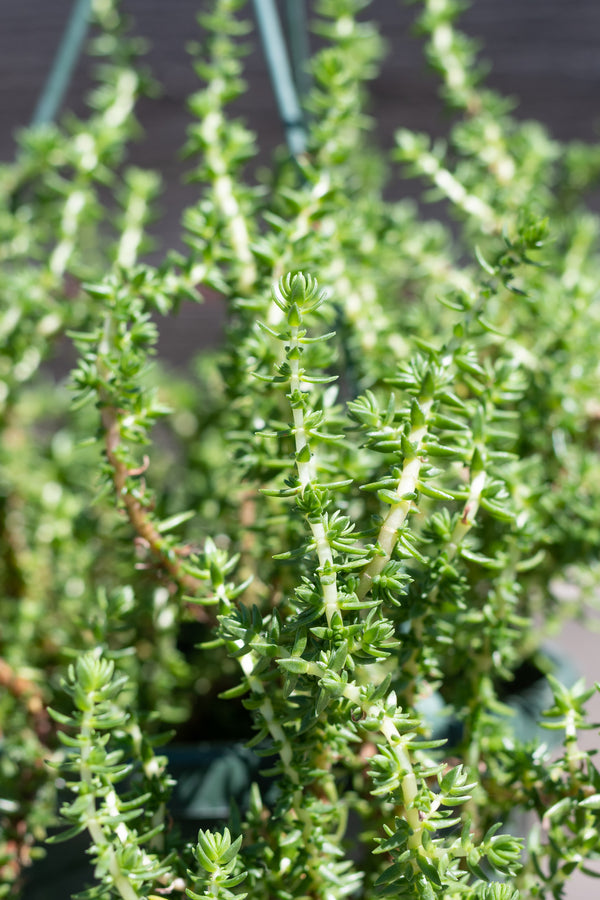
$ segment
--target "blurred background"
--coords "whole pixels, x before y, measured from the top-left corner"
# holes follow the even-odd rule
[[[556,138],[594,140],[600,136],[600,2],[589,0],[475,0],[460,20],[464,32],[481,40],[484,59],[490,63],[489,84],[493,88],[518,100],[517,116],[542,120]],[[123,7],[133,18],[136,31],[150,42],[146,60],[162,88],[161,96],[140,105],[140,117],[147,137],[131,150],[135,162],[161,171],[165,187],[162,235],[177,234],[181,205],[192,200],[196,189],[180,185],[186,167],[177,156],[189,119],[184,100],[198,85],[185,45],[200,37],[195,14],[209,6],[208,0],[123,0]],[[0,4],[0,162],[13,156],[15,130],[28,125],[70,12],[73,0],[3,0]],[[420,42],[411,27],[420,6],[396,0],[373,0],[363,15],[379,22],[389,50],[381,74],[372,84],[372,113],[379,123],[376,139],[389,147],[395,129],[401,126],[441,135],[446,130],[446,116],[436,96],[437,77],[426,69]],[[259,51],[249,56],[247,74],[250,86],[241,110],[259,137],[262,161],[268,161],[270,149],[283,139],[263,54]],[[83,98],[90,83],[90,62],[82,55],[63,106],[80,113],[84,109]],[[310,14],[315,0],[305,0]],[[252,4],[248,2],[247,13],[252,16]]]
[[[464,31],[481,42],[484,59],[490,63],[489,86],[515,99],[518,117],[540,119],[558,139],[596,140],[600,135],[600,0],[475,0],[460,21]],[[198,196],[198,186],[183,183],[189,165],[178,155],[189,119],[185,98],[199,87],[186,46],[200,37],[195,15],[209,6],[208,0],[123,0],[123,7],[134,21],[134,32],[148,40],[149,51],[145,59],[162,89],[159,97],[139,103],[139,116],[145,135],[131,147],[129,162],[160,171],[163,181],[160,221],[154,230],[163,248],[179,245],[181,210]],[[373,0],[363,14],[378,21],[388,46],[381,74],[372,84],[371,113],[379,124],[373,138],[383,147],[391,147],[395,128],[406,127],[440,136],[446,132],[448,118],[437,96],[437,77],[428,70],[412,26],[420,6],[398,0]],[[29,122],[53,60],[74,0],[0,0],[0,162],[11,160],[15,150],[15,133]],[[263,52],[258,47],[246,61],[249,89],[238,109],[257,134],[260,150],[256,166],[268,164],[273,148],[284,141]],[[217,303],[185,307],[180,317],[164,335],[164,351],[169,354],[174,343],[177,347],[176,360],[186,359],[198,345],[198,334],[205,345],[219,339],[221,321]],[[81,55],[62,108],[84,113],[84,96],[90,85],[94,62]],[[418,185],[406,181],[394,190],[396,197],[407,191],[414,196]],[[600,212],[600,190],[589,201]],[[310,15],[315,0],[305,0]],[[252,4],[248,1],[247,14],[252,16]]]
[[[462,30],[481,40],[484,58],[490,63],[489,86],[516,99],[516,116],[539,119],[559,139],[599,140],[600,134],[600,0],[475,0],[462,19]],[[155,99],[142,101],[138,112],[145,136],[131,147],[130,162],[160,171],[163,179],[160,222],[155,232],[163,249],[178,244],[181,210],[198,195],[198,186],[183,183],[188,164],[178,154],[189,118],[185,100],[198,86],[185,45],[200,36],[195,14],[209,4],[204,0],[124,0],[123,7],[135,21],[134,31],[149,40],[148,63],[163,92]],[[71,0],[0,1],[0,163],[10,161],[15,151],[15,133],[29,122],[71,10]],[[364,14],[379,21],[389,49],[381,74],[372,84],[372,114],[379,123],[374,138],[382,147],[390,147],[395,128],[402,126],[443,136],[448,121],[436,94],[437,80],[424,63],[419,40],[411,30],[417,9],[395,0],[374,0]],[[187,304],[162,333],[161,350],[173,366],[182,365],[195,350],[219,340],[223,321],[217,300],[201,305]],[[266,165],[272,149],[284,140],[262,52],[258,48],[248,59],[247,76],[250,88],[239,109],[258,136],[261,151],[256,165]],[[600,679],[600,639],[597,632],[574,623],[558,638],[590,685]],[[82,113],[93,64],[83,56],[78,64],[63,107]],[[590,900],[599,896],[599,888],[588,878],[575,879],[564,896],[570,900]],[[598,728],[587,733],[586,745],[600,748]],[[600,720],[600,694],[589,704],[596,721]],[[590,205],[600,213],[600,191],[589,197]]]

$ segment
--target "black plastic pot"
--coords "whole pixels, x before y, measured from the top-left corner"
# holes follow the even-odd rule
[[[521,743],[544,743],[551,749],[562,742],[561,732],[541,728],[542,713],[552,705],[553,693],[546,675],[550,674],[568,688],[572,686],[580,675],[570,658],[554,645],[546,644],[534,656],[524,661],[514,673],[514,680],[501,684],[498,692],[500,701],[507,707],[507,726]],[[459,744],[462,736],[462,725],[445,707],[444,701],[439,693],[435,693],[419,706],[419,711],[431,727],[433,739],[445,739],[451,749]]]

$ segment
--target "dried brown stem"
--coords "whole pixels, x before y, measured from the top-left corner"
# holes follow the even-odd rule
[[[34,729],[39,739],[45,741],[52,730],[52,724],[46,709],[42,689],[32,681],[21,675],[4,659],[0,656],[0,687],[4,688],[18,700],[23,702],[28,713],[31,718]]]
[[[127,485],[128,476],[139,474],[149,466],[146,457],[142,468],[130,471],[119,457],[118,450],[121,440],[120,424],[117,411],[112,406],[104,406],[102,410],[102,421],[105,437],[105,447],[107,458],[112,470],[115,489],[118,501],[122,502],[129,520],[137,535],[145,544],[152,555],[178,588],[189,594],[196,595],[199,587],[199,580],[184,570],[181,560],[183,556],[189,554],[189,548],[167,548],[164,540],[141,502],[132,494]],[[211,622],[211,617],[204,608],[191,604],[195,618],[199,621]]]
[[[0,545],[5,577],[4,589],[7,595],[16,598],[25,596],[27,585],[23,560],[26,548],[23,534],[14,525],[14,521],[23,506],[22,502],[15,493],[10,493],[6,498],[0,498]]]

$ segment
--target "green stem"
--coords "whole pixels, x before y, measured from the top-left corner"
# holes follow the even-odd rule
[[[89,766],[88,761],[93,749],[95,701],[94,692],[87,695],[89,700],[89,710],[83,713],[81,729],[81,736],[84,742],[80,758],[80,774],[82,783],[87,786],[87,806],[86,825],[94,845],[98,848],[107,848],[108,860],[108,868],[115,888],[124,900],[142,900],[141,896],[133,887],[121,870],[111,841],[106,835],[102,826],[98,820],[93,773]],[[124,823],[120,823],[116,829],[116,836],[123,845],[127,844],[131,836]],[[119,814],[115,802],[116,798],[113,791],[106,796],[107,806],[113,805],[115,814]]]
[[[148,215],[148,197],[132,193],[127,206],[123,231],[120,240],[117,253],[117,263],[124,268],[129,268],[134,266],[137,260],[138,252],[144,236],[144,228]]]
[[[501,225],[495,212],[489,205],[474,194],[468,192],[461,182],[447,169],[441,165],[434,153],[423,153],[415,163],[418,167],[440,190],[453,204],[480,222],[483,231],[490,233],[501,231]]]
[[[225,157],[221,144],[220,135],[227,129],[227,123],[220,108],[213,108],[205,117],[201,127],[202,137],[205,148],[207,168],[215,174],[212,189],[214,202],[225,222],[229,239],[234,256],[240,268],[240,273],[237,278],[237,289],[245,293],[250,293],[255,283],[257,275],[256,266],[251,248],[251,241],[246,220],[235,193],[234,180],[226,169]]]
[[[424,424],[413,428],[408,437],[408,441],[415,446],[415,456],[405,462],[402,471],[396,490],[398,501],[391,505],[380,529],[377,539],[382,554],[373,558],[369,564],[361,574],[357,592],[359,599],[363,599],[371,588],[373,578],[380,573],[391,558],[393,552],[397,542],[398,532],[404,525],[412,505],[412,500],[400,499],[416,491],[423,459],[418,455],[422,450],[422,445],[428,432],[427,419],[432,408],[434,400],[430,399],[421,403],[421,407],[425,420]]]
[[[403,801],[405,818],[411,828],[412,833],[407,841],[410,849],[416,850],[422,846],[424,825],[415,804],[418,794],[418,782],[406,746],[406,741],[399,732],[393,720],[385,711],[384,705],[380,703],[371,704],[365,700],[358,685],[350,683],[344,686],[343,695],[358,707],[365,716],[376,719],[379,724],[379,730],[392,750],[403,773],[400,784]],[[311,674],[321,674],[319,668],[314,667]],[[416,872],[417,868],[416,861],[412,861]]]
[[[325,613],[328,625],[330,627],[335,614],[339,612],[337,577],[333,567],[334,563],[332,550],[327,537],[324,518],[322,515],[317,521],[309,519],[309,525],[315,542],[319,565],[319,576],[325,603]],[[298,474],[303,492],[309,484],[317,482],[315,457],[312,451],[308,460],[302,461],[302,452],[308,445],[308,437],[305,430],[304,411],[300,405],[296,405],[292,408]],[[299,340],[299,326],[291,328],[289,363],[291,372],[290,379],[290,390],[292,395],[296,395],[302,391],[302,384],[300,375],[299,354],[300,347]]]
[[[86,193],[80,186],[76,186],[68,196],[63,208],[63,212],[60,226],[61,238],[51,254],[49,265],[51,272],[58,278],[62,277],[75,250],[78,240],[78,231],[80,218],[85,208],[87,201]]]

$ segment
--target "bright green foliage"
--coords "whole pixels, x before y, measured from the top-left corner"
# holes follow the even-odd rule
[[[189,102],[193,119],[185,149],[200,198],[183,214],[184,253],[167,252],[155,268],[143,262],[159,178],[121,164],[135,128],[134,100],[150,82],[139,74],[138,51],[113,0],[97,0],[95,50],[104,60],[88,118],[23,133],[16,162],[0,170],[0,255],[3,267],[0,362],[0,616],[0,896],[19,896],[29,863],[56,822],[66,826],[55,840],[88,833],[95,879],[82,897],[286,900],[397,897],[413,900],[561,898],[572,871],[598,876],[600,774],[579,740],[592,690],[556,681],[543,641],[597,589],[600,506],[598,447],[599,220],[585,209],[585,196],[600,174],[598,147],[555,142],[541,125],[512,118],[507,101],[484,88],[474,45],[454,27],[460,4],[447,0],[421,0],[418,26],[454,117],[444,145],[400,127],[389,162],[369,144],[368,83],[377,73],[384,46],[362,0],[322,0],[314,5],[320,49],[310,62],[311,88],[305,99],[308,151],[296,160],[281,150],[260,185],[247,170],[256,152],[255,136],[229,110],[245,91],[243,60],[252,26],[243,0],[212,0],[200,17],[200,42],[192,50],[200,86]],[[169,728],[214,740],[191,711],[203,694],[224,720],[252,721],[243,737],[264,762],[274,788],[262,796],[256,784],[228,826],[187,842],[170,822]],[[161,319],[207,291],[220,293],[228,315],[224,345],[198,359],[189,372],[166,373],[156,361]],[[534,660],[554,695],[539,730],[525,734],[509,689]],[[456,225],[424,218],[414,203],[387,200],[386,178],[424,179],[428,198],[443,199]],[[61,354],[66,339],[80,356],[68,382],[54,382],[41,364]],[[526,833],[514,837],[518,812],[527,818]],[[71,795],[58,809],[57,788],[65,784]]]
[[[63,772],[76,772],[77,780],[66,782],[75,794],[75,800],[61,807],[61,817],[73,827],[59,834],[58,841],[66,840],[87,828],[93,843],[93,856],[96,876],[101,886],[89,896],[106,896],[106,886],[126,898],[142,896],[144,884],[153,884],[169,871],[169,866],[144,849],[144,845],[162,831],[162,824],[154,824],[145,804],[152,798],[152,791],[140,791],[144,781],[159,780],[146,769],[146,779],[142,779],[131,799],[119,794],[115,786],[132,773],[132,765],[124,761],[125,748],[108,750],[109,741],[117,745],[127,738],[129,717],[117,701],[128,680],[125,675],[116,675],[114,663],[101,657],[99,653],[91,652],[79,657],[75,665],[70,666],[68,679],[64,686],[75,707],[75,713],[69,717],[50,709],[51,716],[62,725],[75,730],[76,736],[59,731],[59,739],[66,749]],[[156,774],[164,767],[164,760],[156,760]]]
[[[196,887],[204,887],[204,893],[200,894],[190,889],[186,890],[186,895],[194,900],[205,900],[205,898],[221,898],[229,900],[234,897],[243,898],[247,894],[234,893],[229,889],[237,886],[246,878],[246,873],[233,874],[236,867],[237,857],[242,841],[241,835],[232,843],[229,830],[225,828],[223,834],[199,831],[198,840],[194,853],[199,865],[204,871]]]

